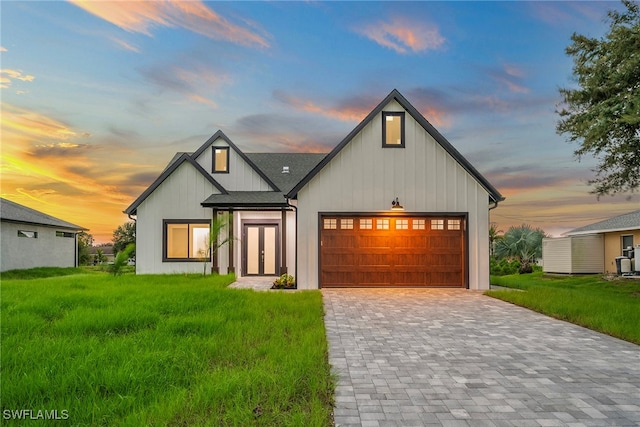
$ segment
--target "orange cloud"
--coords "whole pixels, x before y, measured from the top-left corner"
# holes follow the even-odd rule
[[[116,38],[111,38],[112,41],[119,46],[124,49],[135,53],[140,53],[140,49],[120,39]]]
[[[318,114],[343,121],[353,121],[357,122],[362,120],[370,111],[372,107],[367,103],[363,103],[360,105],[355,104],[345,105],[338,108],[334,107],[326,107],[317,105],[312,101],[294,97],[285,93],[282,91],[277,91],[273,93],[277,99],[297,109],[304,111]]]
[[[397,17],[388,22],[381,21],[369,24],[356,29],[356,32],[374,41],[380,45],[394,50],[402,55],[410,52],[416,53],[440,48],[445,43],[445,38],[440,34],[439,30],[436,26],[423,23],[425,22],[412,21],[406,18]]]
[[[117,172],[122,170],[116,162],[107,162],[101,147],[85,142],[89,135],[58,120],[26,109],[3,103],[0,127],[2,134],[2,151],[0,155],[0,173],[2,177],[2,196],[14,201],[88,228],[101,241],[110,241],[113,230],[127,218],[121,212],[130,200],[131,196],[123,192],[122,188],[112,184],[118,182]]]
[[[43,137],[48,139],[65,140],[77,134],[66,125],[58,121],[29,110],[24,109],[7,103],[2,103],[2,110],[3,113],[0,119],[1,126],[5,132],[15,133],[25,135],[31,137]]]
[[[170,0],[161,2],[157,1],[135,1],[129,2],[107,1],[70,0],[70,2],[90,13],[115,25],[129,32],[136,32],[151,36],[151,30],[155,27],[180,27],[215,40],[224,40],[246,46],[269,47],[266,36],[259,34],[251,29],[234,24],[210,9],[200,1],[190,1]]]
[[[0,88],[6,89],[12,84],[12,80],[18,80],[28,82],[32,81],[36,78],[32,75],[23,75],[21,70],[3,69],[0,72]]]

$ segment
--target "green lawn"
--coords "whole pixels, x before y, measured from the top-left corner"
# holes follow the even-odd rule
[[[491,284],[523,290],[523,292],[508,290],[489,290],[486,294],[530,309],[632,342],[640,345],[640,280],[630,279],[621,279],[608,281],[597,275],[569,277],[547,277],[540,273],[503,276],[492,276]]]
[[[1,285],[1,406],[3,418],[7,410],[25,409],[62,412],[68,414],[67,424],[82,426],[205,425],[330,426],[334,383],[330,375],[320,292],[256,292],[245,290],[226,289],[233,276],[113,276],[95,273],[38,279],[7,279],[3,274]],[[40,425],[61,425],[61,421],[32,421]],[[25,425],[24,421],[3,420],[2,425]]]

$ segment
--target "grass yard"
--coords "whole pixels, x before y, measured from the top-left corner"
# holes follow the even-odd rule
[[[320,292],[258,292],[225,288],[234,276],[113,276],[95,273],[29,280],[1,278],[2,425],[61,425],[61,421],[6,421],[7,410],[31,409],[35,418],[37,411],[66,411],[68,419],[64,424],[79,426],[147,426],[253,425],[276,426],[326,426],[331,424],[334,382],[330,374]]]
[[[640,280],[631,279],[605,280],[599,275],[568,277],[546,277],[541,272],[532,274],[503,276],[492,276],[491,284],[523,290],[525,292],[515,292],[511,290],[489,290],[486,294],[536,311],[560,319],[564,320],[635,343],[640,345]]]

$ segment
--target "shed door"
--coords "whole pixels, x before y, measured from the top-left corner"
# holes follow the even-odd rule
[[[323,215],[320,220],[321,237],[320,260],[320,287],[388,287],[399,286],[466,287],[466,265],[465,216],[445,217],[423,216],[338,216]]]

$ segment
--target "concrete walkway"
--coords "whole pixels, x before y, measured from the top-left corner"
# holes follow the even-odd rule
[[[322,291],[326,314],[325,321],[329,343],[329,360],[338,378],[334,419],[337,426],[587,426],[640,426],[640,347],[488,297],[473,291],[433,289],[335,289]]]

